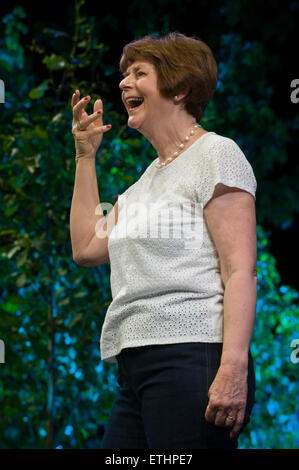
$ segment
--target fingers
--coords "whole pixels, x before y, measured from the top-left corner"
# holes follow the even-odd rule
[[[226,420],[227,416],[227,415],[232,416],[233,416],[232,412],[227,410],[227,409],[216,404],[212,404],[210,401],[206,409],[205,415],[205,419],[209,422],[216,425],[216,426],[227,427],[231,427],[231,422],[230,422]]]
[[[105,133],[111,129],[112,125],[110,124],[99,127],[95,127],[93,130],[89,131],[89,134],[90,136],[95,135],[102,133]]]
[[[86,130],[87,127],[93,122],[95,123],[97,127],[99,127],[103,125],[102,118],[102,111],[100,108],[99,110],[92,114],[93,115],[88,116],[84,119],[81,119],[80,122],[80,129],[81,131]]]
[[[96,123],[97,126],[103,126],[103,104],[101,99],[99,99],[95,101],[94,106],[94,112],[96,112],[101,111],[101,112],[98,116],[98,121]]]
[[[235,421],[234,421],[232,429],[230,433],[230,437],[233,438],[234,436],[238,436],[240,432],[241,431],[245,416],[245,411],[246,410],[242,409],[237,414]]]
[[[85,97],[80,100],[79,99],[79,95],[75,94],[72,99],[74,104],[73,105],[73,116],[75,121],[78,121],[88,116],[88,115],[84,109],[84,107],[88,104],[90,100],[90,96]]]
[[[228,410],[222,409],[221,409],[217,411],[215,419],[215,425],[223,427],[231,428],[234,423],[234,418],[235,420],[233,412]],[[233,419],[229,419],[232,418],[233,418]]]
[[[216,413],[217,409],[211,405],[210,401],[207,406],[205,414],[205,418],[208,422],[213,423],[215,422]]]
[[[86,126],[87,128],[91,122],[94,122],[97,127],[103,126],[103,104],[101,99],[97,99],[94,104],[94,113],[89,116],[83,108],[88,104],[90,100],[89,96],[85,97],[80,100],[80,93],[77,89],[72,96],[71,104],[73,111],[74,122],[80,122],[80,126],[81,130],[85,130]]]
[[[229,429],[231,428],[230,437],[232,438],[240,433],[243,423],[245,415],[245,409],[243,406],[236,409],[229,407],[223,407],[216,403],[214,404],[209,401],[205,414],[205,418],[208,422],[217,426],[223,427]]]
[[[77,104],[80,98],[80,91],[78,90],[76,90],[74,94],[73,93],[71,103],[72,109],[76,103]]]

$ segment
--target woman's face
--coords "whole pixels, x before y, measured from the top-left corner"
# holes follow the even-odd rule
[[[161,96],[157,86],[157,74],[154,65],[149,62],[143,61],[137,61],[130,65],[124,74],[124,77],[119,86],[122,91],[122,100],[128,112],[128,123],[129,127],[134,128],[140,131],[149,131],[153,122],[157,122],[165,112],[169,112],[170,101]]]

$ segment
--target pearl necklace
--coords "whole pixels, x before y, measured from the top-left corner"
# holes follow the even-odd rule
[[[180,151],[185,147],[185,143],[181,143],[178,148],[177,151],[174,152],[172,157],[170,157],[166,160],[170,162],[173,158],[177,157]],[[186,142],[188,142],[190,138],[191,135],[192,137],[195,133],[195,130],[193,130],[203,126],[196,124],[195,124],[190,132],[190,136],[187,135],[184,140]],[[160,164],[156,165],[155,164],[156,168],[160,168],[166,166],[164,165],[168,165],[164,162],[163,162]],[[160,162],[160,160],[158,161]]]

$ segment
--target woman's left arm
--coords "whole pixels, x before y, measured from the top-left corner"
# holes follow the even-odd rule
[[[257,295],[257,270],[256,265],[257,253],[256,230],[255,201],[251,194],[238,188],[232,188],[218,183],[214,192],[213,197],[204,208],[204,216],[210,233],[219,255],[222,281],[224,285],[224,319],[223,346],[220,366],[213,382],[209,390],[209,401],[204,418],[218,426],[231,427],[230,437],[238,435],[244,421],[247,393],[248,353],[254,325]],[[234,418],[234,422],[225,419],[228,415]]]

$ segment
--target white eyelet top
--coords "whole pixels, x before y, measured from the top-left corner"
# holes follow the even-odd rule
[[[156,168],[157,160],[153,161],[137,181],[118,197],[118,221],[110,235],[108,245],[111,273],[110,277],[112,300],[107,310],[101,333],[100,345],[102,361],[112,363],[117,362],[116,357],[123,348],[159,344],[167,344],[191,342],[223,342],[223,305],[224,289],[221,277],[218,252],[207,228],[203,214],[203,208],[211,198],[217,183],[246,190],[255,198],[257,184],[251,165],[238,145],[231,139],[212,132],[205,133],[176,158],[164,167]]]

